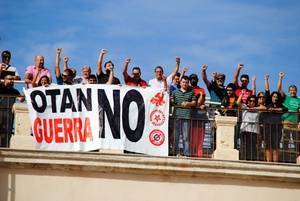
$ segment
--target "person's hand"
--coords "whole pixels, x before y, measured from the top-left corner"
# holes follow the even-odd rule
[[[244,66],[244,64],[238,64],[238,69],[242,69]]]
[[[176,63],[179,64],[181,60],[180,57],[177,56],[176,59]]]
[[[202,71],[206,71],[208,67],[206,64],[203,64],[201,67]]]
[[[206,106],[205,104],[201,105],[200,104],[200,109],[203,110],[207,107]]]
[[[107,50],[103,48],[102,50],[101,48],[101,54],[103,54],[103,55],[107,53]]]
[[[186,65],[183,69],[183,73],[186,73],[188,71],[188,67]]]
[[[69,58],[65,56],[64,58],[64,62],[66,62],[66,64],[69,60]]]
[[[130,58],[126,58],[125,60],[125,64],[126,62],[127,64],[131,62],[131,59]]]
[[[57,48],[56,50],[56,54],[60,55],[61,51],[61,48]]]
[[[7,65],[5,63],[1,63],[0,66],[0,71],[4,70],[5,69]]]
[[[255,82],[256,80],[256,76],[253,76],[252,78],[252,82]]]
[[[282,79],[284,78],[285,74],[284,72],[279,72],[279,78]]]
[[[215,80],[216,76],[217,76],[217,72],[213,72],[212,75],[213,80]]]
[[[269,80],[269,76],[270,78],[269,74],[266,74],[264,79],[267,80]]]
[[[187,106],[187,102],[185,101],[184,100],[181,104],[182,107],[186,107]]]

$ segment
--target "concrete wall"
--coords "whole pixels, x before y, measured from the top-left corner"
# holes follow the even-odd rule
[[[195,159],[164,157],[153,157],[137,155],[122,155],[112,154],[30,151],[3,149],[0,152],[0,201],[51,201],[56,200],[73,201],[86,200],[90,201],[97,200],[128,200],[132,201],[151,200],[210,200],[214,201],[225,200],[264,201],[268,200],[277,201],[298,201],[300,193],[300,167],[293,164],[272,164],[248,162]]]

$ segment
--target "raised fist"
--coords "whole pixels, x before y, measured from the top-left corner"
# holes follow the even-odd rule
[[[68,62],[69,60],[69,58],[65,56],[64,58],[64,62]]]
[[[183,71],[184,73],[188,71],[188,67],[186,65],[183,69]]]
[[[238,69],[242,69],[244,66],[244,64],[238,64]]]
[[[57,54],[60,54],[61,52],[61,48],[57,48],[56,51]]]
[[[130,63],[131,61],[131,59],[130,58],[126,58],[125,61],[125,63]]]
[[[180,59],[181,61],[180,57],[177,56],[176,59],[176,63],[180,63]]]
[[[206,64],[203,64],[201,67],[202,71],[206,71],[208,67]]]
[[[265,80],[269,80],[269,76],[270,78],[269,74],[266,74],[265,76]]]
[[[279,77],[282,78],[286,75],[285,74],[284,72],[279,72]]]
[[[106,54],[107,52],[107,50],[105,49],[101,49],[101,54]]]

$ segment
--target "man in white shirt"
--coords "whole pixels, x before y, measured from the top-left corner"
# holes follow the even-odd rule
[[[150,80],[148,83],[149,83],[150,87],[154,87],[159,89],[163,89],[169,91],[169,88],[172,82],[172,81],[177,73],[179,69],[180,62],[180,58],[178,57],[176,57],[176,64],[173,72],[166,78],[164,76],[164,72],[162,67],[160,66],[155,67],[154,71],[155,73],[155,78]],[[165,82],[166,80],[166,84]]]

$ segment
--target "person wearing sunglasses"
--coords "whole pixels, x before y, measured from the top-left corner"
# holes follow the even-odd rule
[[[226,76],[222,73],[215,73],[213,77],[213,80],[211,81],[208,80],[206,70],[207,72],[208,66],[205,64],[204,63],[201,67],[201,72],[202,78],[204,82],[205,83],[210,95],[210,101],[215,103],[217,104],[209,104],[212,106],[220,105],[226,93],[226,90],[224,85]]]
[[[258,160],[258,144],[257,144],[260,131],[259,120],[259,114],[256,107],[257,103],[257,99],[255,95],[250,95],[247,99],[246,103],[242,103],[242,100],[239,101],[238,104],[241,105],[242,113],[242,122],[240,126],[240,144],[240,159],[245,160]],[[243,97],[244,94],[239,95]]]
[[[56,78],[58,86],[59,85],[72,85],[73,83],[73,71],[71,69],[67,68],[64,70],[62,74],[61,75],[60,64],[61,57],[60,59],[61,49],[59,48],[57,48],[56,53],[55,74]]]
[[[249,79],[249,75],[245,74],[242,74],[240,78],[240,80],[241,84],[238,83],[238,78],[240,74],[241,69],[244,68],[244,64],[238,64],[237,70],[235,71],[232,83],[234,83],[236,86],[237,87],[236,94],[238,96],[243,93],[242,102],[242,103],[246,103],[248,97],[256,94],[256,77],[253,77],[252,80],[252,90],[248,89]]]
[[[130,76],[127,71],[129,63],[131,62],[131,59],[127,58],[128,59],[125,59],[123,66],[123,76],[125,84],[129,86],[147,87],[148,85],[146,81],[141,78],[141,69],[138,67],[133,67],[132,71],[132,75]]]

